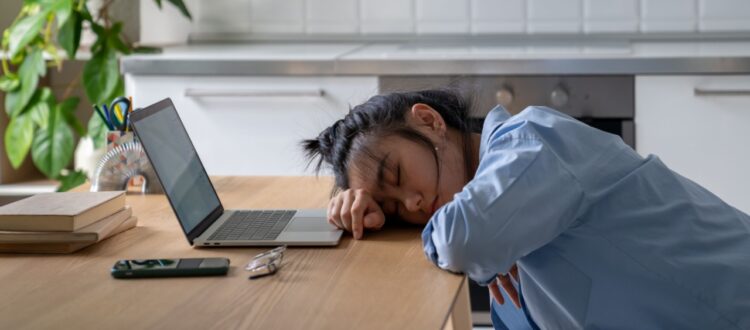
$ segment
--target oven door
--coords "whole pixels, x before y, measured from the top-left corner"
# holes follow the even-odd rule
[[[630,119],[612,119],[590,118],[583,117],[585,118],[576,118],[579,120],[591,126],[606,132],[620,136],[626,144],[635,150],[635,132],[634,121]]]

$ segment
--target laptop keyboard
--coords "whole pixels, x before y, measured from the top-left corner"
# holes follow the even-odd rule
[[[209,238],[209,240],[273,240],[277,238],[295,214],[296,210],[270,210],[266,211],[235,211],[232,216],[225,221]]]

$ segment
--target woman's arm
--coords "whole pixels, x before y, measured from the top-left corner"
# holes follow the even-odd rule
[[[504,273],[520,258],[549,242],[571,226],[576,218],[585,196],[577,179],[542,141],[531,136],[520,137],[509,134],[492,143],[482,160],[475,176],[453,200],[435,213],[422,234],[425,254],[440,267],[455,272],[464,272],[472,279],[482,284],[488,284],[499,273]]]

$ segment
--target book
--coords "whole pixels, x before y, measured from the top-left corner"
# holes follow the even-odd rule
[[[125,208],[92,224],[72,232],[42,232],[20,231],[0,231],[0,244],[11,243],[63,243],[84,242],[93,243],[98,241],[107,236],[109,233],[131,217],[132,213],[132,209],[127,205]]]
[[[97,243],[98,242],[71,242],[69,243],[0,243],[0,253],[54,253],[58,254],[63,253],[71,253]],[[105,236],[101,237],[100,241],[103,240],[130,229],[136,227],[137,223],[137,217],[130,217],[116,227]]]
[[[125,193],[121,191],[108,191],[104,192],[76,192],[44,193],[35,195],[0,207],[0,230],[15,231],[59,231],[70,232],[80,229],[116,212],[125,207]]]

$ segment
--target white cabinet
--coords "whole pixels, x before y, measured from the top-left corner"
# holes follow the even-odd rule
[[[358,104],[377,93],[377,77],[323,77],[311,76],[299,77],[193,76],[162,76],[130,75],[126,77],[126,91],[134,97],[135,107],[142,107],[168,97],[172,99],[203,163],[210,175],[311,175],[311,171],[305,169],[306,164],[300,143],[304,139],[314,138],[325,128],[344,116],[350,107]]]
[[[656,154],[672,169],[709,189],[727,202],[745,212],[750,214],[750,76],[746,75],[727,76],[636,76],[636,149],[641,155]]]

